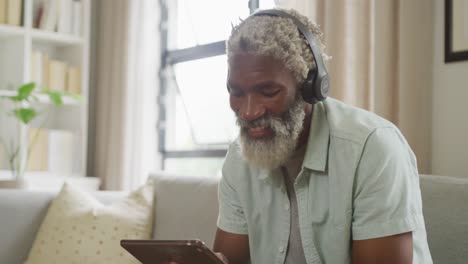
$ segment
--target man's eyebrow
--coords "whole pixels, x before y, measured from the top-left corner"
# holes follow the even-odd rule
[[[252,87],[253,90],[261,90],[265,88],[272,87],[282,87],[282,85],[274,81],[263,81],[265,82],[261,82],[254,85]]]
[[[265,82],[260,82],[255,84],[248,88],[248,89],[257,90],[255,91],[261,90],[265,88],[276,86],[274,87],[282,87],[282,85],[281,84],[274,81],[263,81]],[[227,88],[232,89],[240,89],[240,86],[234,83],[232,83],[228,81],[227,84]]]
[[[234,83],[232,83],[228,81],[227,84],[226,83],[228,89],[239,89],[239,87]]]

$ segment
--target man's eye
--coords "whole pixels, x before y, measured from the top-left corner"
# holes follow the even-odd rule
[[[243,92],[241,90],[235,89],[229,89],[229,93],[230,95],[235,97],[239,97],[243,95]]]
[[[266,90],[262,91],[262,94],[267,97],[272,97],[278,94],[281,91],[278,89],[274,89],[276,90]]]

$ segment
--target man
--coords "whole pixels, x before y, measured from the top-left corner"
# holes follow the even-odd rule
[[[306,103],[303,98],[301,88],[310,71],[315,72],[316,64],[310,47],[292,20],[283,16],[255,15],[244,20],[234,28],[227,44],[229,71],[227,83],[231,107],[237,116],[240,133],[238,140],[230,146],[222,171],[223,175],[219,187],[219,215],[214,250],[223,254],[230,264],[251,262],[256,264],[291,263],[351,263],[356,264],[379,263],[432,263],[426,237],[415,156],[399,131],[393,124],[371,113],[344,104],[331,98],[312,104]],[[320,29],[305,17],[292,10],[283,10],[303,23],[319,39]]]

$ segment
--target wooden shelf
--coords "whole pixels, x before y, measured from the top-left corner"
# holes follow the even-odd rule
[[[32,103],[50,104],[52,105],[53,104],[50,100],[47,94],[39,94],[35,93],[33,94],[37,97],[38,101]],[[63,100],[63,105],[76,105],[74,106],[86,105],[85,102],[80,102],[72,98],[68,97],[64,97]],[[13,96],[17,94],[17,92],[12,90],[0,90],[0,96]]]
[[[77,106],[84,105],[84,103],[80,103],[80,102],[69,97],[64,97],[63,100],[63,105]],[[49,95],[41,94],[37,94],[35,95],[38,99],[37,103],[46,104],[53,104],[50,100],[48,96]]]
[[[17,92],[13,90],[1,90],[0,88],[0,96],[13,96],[17,94]]]
[[[20,37],[25,35],[26,29],[22,27],[0,24],[0,38],[3,37],[12,37],[16,36]]]
[[[52,44],[59,46],[72,46],[83,45],[85,42],[84,38],[71,35],[63,34],[55,32],[46,31],[38,29],[27,29],[22,27],[0,24],[0,38],[15,37],[24,37],[30,33],[33,42],[39,43],[43,43]]]
[[[50,44],[50,43],[54,43],[55,45],[62,46],[66,46],[81,45],[84,43],[84,39],[80,37],[74,36],[72,35],[62,34],[55,32],[46,31],[38,29],[32,29],[31,34],[33,42],[42,42]]]

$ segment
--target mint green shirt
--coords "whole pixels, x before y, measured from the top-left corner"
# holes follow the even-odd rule
[[[412,231],[413,237],[413,264],[431,264],[432,260],[428,247],[424,222],[416,159],[408,144],[398,129],[391,123],[369,112],[349,106],[331,98],[314,106],[310,133],[301,170],[294,184],[297,200],[300,231],[304,253],[308,264],[317,263],[341,264],[351,262],[351,241],[383,237]],[[245,234],[249,236],[251,262],[255,264],[283,264],[286,255],[290,229],[290,215],[289,202],[281,170],[269,171],[252,168],[244,161],[239,152],[238,145],[235,143],[230,146],[223,168],[219,189],[219,208],[218,227],[226,232],[238,234]]]

